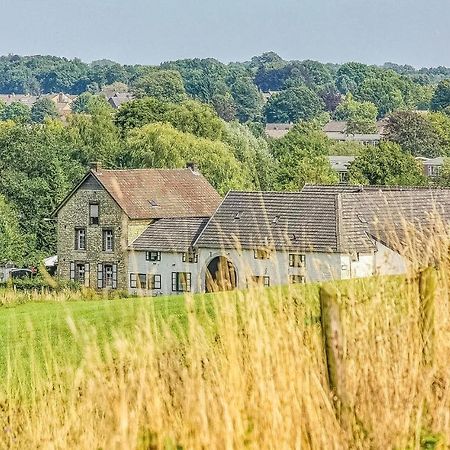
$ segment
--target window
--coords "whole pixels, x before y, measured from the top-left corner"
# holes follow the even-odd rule
[[[438,177],[440,176],[441,168],[440,166],[434,166],[430,165],[429,167],[428,165],[428,176],[433,177]]]
[[[149,261],[161,261],[161,252],[157,251],[147,251],[146,254],[146,260]]]
[[[130,288],[136,288],[137,286],[137,277],[136,273],[130,273]]]
[[[269,287],[270,285],[270,277],[268,276],[253,276],[252,279],[253,282],[257,284],[265,287]]]
[[[190,292],[191,290],[191,273],[183,272],[173,272],[172,275],[172,291],[175,292]]]
[[[114,249],[114,237],[113,230],[109,229],[104,229],[103,232],[103,251],[112,252]]]
[[[86,286],[89,286],[89,271],[90,266],[89,263],[81,262],[70,262],[70,277],[71,281],[76,281]]]
[[[299,268],[300,267],[304,267],[305,265],[305,255],[301,254],[289,254],[289,267]]]
[[[141,289],[146,289],[147,287],[147,278],[146,274],[138,274],[138,287]]]
[[[292,284],[304,284],[305,282],[305,277],[301,275],[290,275],[289,278],[289,283]]]
[[[270,254],[269,250],[265,249],[255,249],[254,252],[254,258],[263,260],[266,259],[270,259]]]
[[[117,289],[117,264],[113,263],[99,263],[97,266],[97,287],[100,289],[104,288],[108,288]]]
[[[156,275],[150,274],[148,277],[148,289],[152,290],[153,289],[157,290],[160,289],[161,289],[161,275]]]
[[[99,223],[99,204],[97,203],[90,203],[89,208],[89,223],[92,225],[98,225]]]
[[[75,250],[86,250],[86,229],[84,228],[76,228],[75,231]]]
[[[193,263],[198,263],[198,254],[194,251],[189,252],[183,253],[182,257],[182,261],[184,262]]]
[[[349,175],[348,171],[340,171],[338,172],[339,178],[339,183],[342,184],[348,184],[349,180]]]

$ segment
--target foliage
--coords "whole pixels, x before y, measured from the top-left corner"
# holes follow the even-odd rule
[[[450,107],[450,78],[445,80],[441,81],[438,85],[434,94],[431,101],[431,109],[434,111],[441,111],[445,110]]]
[[[300,120],[310,120],[317,116],[324,109],[324,105],[321,99],[309,88],[305,86],[293,86],[278,94],[272,96],[269,100],[266,106],[266,116],[268,122],[279,123],[294,123]]]
[[[332,169],[328,157],[330,143],[322,131],[313,125],[304,123],[300,123],[293,128],[284,138],[272,141],[271,146],[272,153],[278,164],[276,172],[275,188],[281,190],[298,190],[302,188],[305,183],[320,184],[333,184],[338,182],[338,175]]]
[[[71,108],[73,113],[84,113],[91,114],[102,110],[106,112],[112,110],[112,109],[107,100],[103,95],[95,95],[89,92],[85,92],[77,97],[73,103]]]
[[[414,111],[399,111],[390,115],[385,130],[385,138],[400,145],[403,150],[415,156],[435,157],[441,154],[442,150],[439,137],[429,119],[425,116]]]
[[[244,170],[234,155],[232,148],[221,142],[197,137],[191,134],[179,131],[169,124],[154,123],[138,128],[129,133],[127,141],[127,155],[130,167],[171,168],[184,168],[187,162],[195,161],[198,165],[200,171],[222,195],[230,189],[244,189],[250,187],[250,182],[246,180]]]
[[[44,97],[45,98],[38,99],[33,105],[31,109],[31,121],[35,123],[43,123],[45,119],[54,119],[58,117],[58,112],[55,104],[50,98]]]
[[[365,145],[355,141],[332,141],[329,146],[329,156],[357,156],[365,149]]]
[[[179,72],[175,70],[152,70],[147,73],[133,82],[132,91],[135,97],[139,98],[147,96],[154,97],[161,101],[177,103],[184,101],[187,97],[181,76]]]
[[[347,121],[347,133],[352,134],[359,133],[364,134],[375,133],[377,132],[376,121],[378,111],[376,106],[372,103],[367,101],[359,102],[353,99],[353,96],[349,93],[337,107],[334,116],[336,120]]]
[[[426,184],[426,180],[421,166],[412,155],[404,152],[398,144],[387,142],[382,142],[377,147],[373,146],[366,146],[357,157],[350,167],[349,171],[350,181],[355,184],[391,185],[417,186]]]
[[[450,156],[450,116],[441,112],[435,112],[433,113],[429,113],[426,117],[430,123],[434,131],[439,139],[440,153],[446,156]]]
[[[186,101],[179,105],[171,103],[162,102],[154,98],[148,97],[136,100],[123,105],[117,113],[115,121],[124,134],[128,130],[148,124],[158,122],[168,122],[181,131],[191,133],[197,136],[215,140],[220,138],[223,132],[224,124],[210,107],[195,101]]]
[[[17,123],[21,124],[28,123],[31,119],[31,109],[26,105],[22,103],[18,102],[12,102],[11,104],[4,106],[0,109],[0,120],[4,121],[11,120]]]
[[[26,239],[20,228],[20,220],[17,211],[7,203],[4,197],[0,194],[0,263],[5,263],[12,262],[21,266],[24,262],[26,253]]]

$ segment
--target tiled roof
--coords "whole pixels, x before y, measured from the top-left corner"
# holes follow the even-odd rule
[[[336,195],[326,193],[322,195],[306,195],[301,192],[230,192],[200,235],[195,244],[200,247],[213,248],[249,248],[272,247],[278,249],[295,249],[334,252],[338,251],[339,243],[337,232],[337,212]]]
[[[208,218],[177,218],[175,219],[160,219],[150,225],[130,246],[131,250],[151,251],[184,252],[188,251],[199,234],[208,221]]]
[[[144,169],[122,170],[106,170],[100,169],[100,171],[91,173],[104,187],[128,216],[132,219],[152,219],[182,217],[211,217],[222,199],[212,186],[201,174],[190,169]]]
[[[195,242],[196,246],[207,248],[257,248],[266,247],[284,250],[295,249],[305,251],[330,252],[366,252],[374,249],[376,239],[397,250],[406,243],[409,230],[413,229],[422,233],[424,242],[431,237],[436,217],[450,224],[450,189],[357,187],[351,186],[306,186],[301,192],[230,192]]]
[[[351,164],[355,159],[355,156],[329,156],[330,163],[332,168],[337,171],[341,171],[348,170],[348,169]]]

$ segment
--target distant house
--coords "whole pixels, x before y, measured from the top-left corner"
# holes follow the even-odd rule
[[[98,164],[93,164],[91,170],[61,204],[54,214],[57,218],[57,231],[58,275],[93,288],[104,289],[127,289],[129,284],[128,246],[146,230],[154,222],[160,220],[185,220],[189,218],[207,218],[211,216],[219,204],[221,199],[219,195],[203,176],[192,165],[185,169],[159,169],[105,170]],[[179,233],[178,227],[174,232]]]
[[[127,92],[123,93],[116,93],[110,97],[108,98],[108,102],[114,109],[118,109],[121,107],[120,106],[133,100],[133,95],[130,93]]]
[[[265,129],[265,133],[267,137],[275,139],[279,139],[283,137],[293,128],[294,124],[290,123],[267,123]]]
[[[329,156],[330,164],[333,170],[337,172],[339,176],[339,180],[340,184],[347,184],[349,180],[348,174],[350,165],[352,164],[355,159],[355,156]]]
[[[20,103],[32,108],[35,103],[39,100],[44,98],[48,98],[55,103],[58,114],[61,118],[65,117],[71,113],[71,107],[73,103],[78,96],[61,93],[57,94],[43,94],[38,96],[25,94],[24,95],[18,94],[4,94],[0,95],[0,101],[4,102],[5,104],[9,105],[13,103]]]
[[[382,138],[384,132],[385,122],[381,121],[377,122],[377,133],[367,134],[355,134],[347,133],[347,121],[330,121],[324,126],[323,130],[327,137],[331,140],[344,142],[347,141],[351,141],[356,142],[367,145],[377,145]]]
[[[420,162],[423,166],[424,175],[430,178],[436,178],[440,176],[442,167],[443,167],[445,159],[442,157],[430,158],[420,157],[415,158]]]
[[[410,232],[415,228],[420,231],[424,246],[433,231],[433,212],[440,211],[444,220],[450,220],[450,190],[440,190],[342,186],[305,186],[301,192],[229,192],[211,218],[174,218],[155,221],[129,246],[129,292],[150,295],[164,295],[185,292],[209,292],[218,290],[243,289],[255,284],[265,286],[282,285],[369,276],[377,274],[400,274],[406,271],[410,262],[405,246]]]

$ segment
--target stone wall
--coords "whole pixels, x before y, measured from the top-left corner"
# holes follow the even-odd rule
[[[89,286],[97,289],[97,263],[112,263],[117,264],[117,289],[127,289],[127,267],[128,263],[126,254],[128,231],[128,218],[105,190],[93,177],[89,177],[60,210],[58,214],[57,232],[58,244],[58,275],[70,280],[70,262],[86,262],[90,264],[89,281]],[[75,250],[75,227],[86,227],[86,251]],[[113,229],[114,235],[114,249],[111,253],[103,251],[103,228]],[[89,225],[89,206],[90,202],[99,202],[99,225]]]

